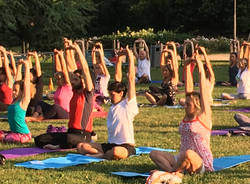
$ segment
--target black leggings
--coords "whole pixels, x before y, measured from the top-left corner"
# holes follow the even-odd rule
[[[86,131],[82,130],[69,129],[68,132],[60,133],[48,133],[37,136],[34,140],[37,147],[44,148],[42,147],[48,144],[57,145],[61,146],[59,147],[65,149],[68,148],[76,148],[77,144],[83,142],[90,142],[91,140],[91,133]]]
[[[35,110],[35,112],[39,113],[39,115],[41,115],[46,119],[68,119],[69,117],[69,113],[66,111],[60,106],[56,104],[52,105],[47,103],[43,101],[40,101],[36,107]]]

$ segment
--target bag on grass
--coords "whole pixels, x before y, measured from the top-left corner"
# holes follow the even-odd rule
[[[157,171],[153,172],[146,180],[146,183],[144,184],[178,184],[182,182],[182,179],[178,176],[167,172],[161,171]]]

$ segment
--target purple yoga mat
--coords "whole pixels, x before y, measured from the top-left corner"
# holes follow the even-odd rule
[[[219,135],[223,135],[236,134],[247,133],[247,132],[246,130],[242,130],[238,128],[230,128],[228,129],[216,130],[212,130],[211,133],[212,136]]]
[[[5,150],[0,151],[0,155],[1,154],[7,159],[23,157],[36,155],[39,154],[45,153],[58,151],[59,150],[55,150],[43,149],[35,147],[30,147],[32,148],[16,148]]]
[[[250,112],[250,108],[242,108],[238,109],[233,109],[229,111],[232,111],[242,112],[249,113]]]

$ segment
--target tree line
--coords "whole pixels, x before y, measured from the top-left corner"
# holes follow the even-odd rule
[[[233,16],[234,0],[0,0],[0,43],[9,46],[21,45],[23,43],[29,43],[31,48],[42,50],[50,50],[55,47],[62,47],[62,37],[68,37],[74,39],[113,34],[118,30],[124,31],[127,26],[136,31],[145,28],[145,29],[152,28],[156,31],[164,30],[170,30],[179,33],[186,33],[194,35],[215,36],[224,36],[233,38]],[[237,0],[237,36],[247,38],[250,31],[250,0]]]

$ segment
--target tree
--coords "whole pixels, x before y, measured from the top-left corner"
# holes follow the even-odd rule
[[[88,25],[93,17],[93,12],[95,11],[95,7],[91,0],[28,0],[30,1],[22,0],[5,0],[0,2],[0,35],[9,35],[13,40],[17,40],[19,43],[23,42],[30,43],[30,47],[35,49],[44,50],[52,49],[55,47],[59,47],[62,42],[62,37],[66,36],[72,38],[82,37],[86,35],[88,27]],[[0,37],[0,41],[5,43],[9,40],[5,37]]]

